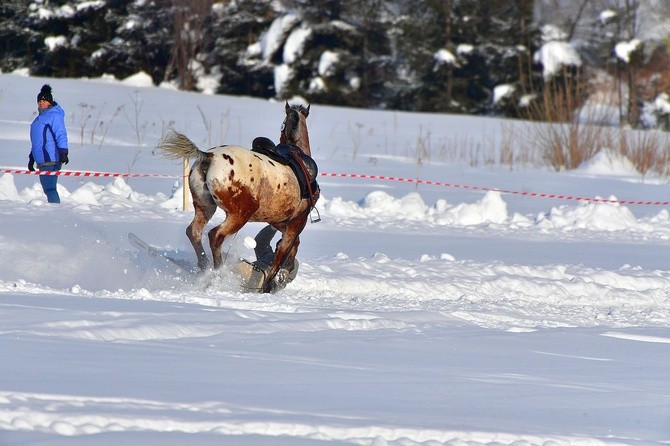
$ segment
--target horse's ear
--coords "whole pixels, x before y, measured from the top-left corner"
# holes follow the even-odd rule
[[[290,108],[288,101],[286,101],[285,106],[285,112],[288,112]]]
[[[307,118],[308,117],[311,105],[312,104],[308,105],[306,109],[303,110],[305,110],[304,113],[305,118]]]

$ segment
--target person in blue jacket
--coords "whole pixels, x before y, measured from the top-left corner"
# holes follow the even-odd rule
[[[62,164],[68,164],[68,138],[64,120],[65,112],[53,99],[51,86],[44,84],[37,96],[38,114],[30,126],[31,148],[28,166],[29,171],[35,171],[35,163],[40,171],[59,171]],[[60,198],[57,191],[57,175],[40,175],[40,181],[49,203],[60,203]]]

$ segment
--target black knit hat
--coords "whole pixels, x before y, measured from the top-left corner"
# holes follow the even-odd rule
[[[37,96],[37,101],[44,100],[48,101],[48,102],[53,104],[53,100],[52,91],[51,87],[47,84],[46,84],[42,86],[42,87],[39,94]]]

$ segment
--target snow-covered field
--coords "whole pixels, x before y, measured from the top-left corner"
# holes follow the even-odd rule
[[[61,206],[47,205],[36,176],[0,173],[0,446],[47,445],[398,445],[455,445],[670,444],[670,216],[667,206],[629,205],[537,198],[460,188],[327,176],[321,177],[320,223],[309,224],[302,235],[299,277],[283,291],[272,295],[240,293],[231,274],[224,271],[193,275],[135,250],[126,239],[130,231],[175,257],[194,262],[195,257],[184,233],[192,214],[181,210],[180,166],[151,153],[164,128],[172,124],[203,148],[222,143],[249,145],[254,136],[278,137],[284,104],[246,98],[199,95],[143,86],[140,80],[48,80],[67,115],[72,170],[173,175],[119,179],[60,177]],[[341,109],[312,104],[309,125],[312,149],[321,172],[394,176],[489,188],[624,200],[669,201],[668,180],[640,177],[623,161],[607,153],[577,171],[562,173],[453,162],[440,148],[493,151],[503,129],[523,124],[486,118]],[[0,168],[26,168],[29,129],[36,108],[35,97],[45,79],[0,74]],[[253,258],[244,241],[263,226],[251,223],[223,248],[236,256]]]

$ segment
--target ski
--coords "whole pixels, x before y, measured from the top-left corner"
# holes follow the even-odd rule
[[[159,259],[164,262],[172,266],[176,266],[186,272],[190,272],[194,271],[193,265],[185,259],[178,259],[170,256],[165,253],[160,251],[140,238],[136,234],[132,233],[128,233],[128,239],[131,245],[153,258]]]
[[[199,271],[195,265],[186,260],[172,257],[143,240],[132,232],[128,234],[128,239],[131,245],[151,258],[156,259],[171,267],[176,267],[185,272],[196,275]],[[265,279],[265,272],[247,260],[241,259],[233,266],[232,271],[240,278],[239,287],[240,291],[247,292],[260,292],[263,283]],[[275,277],[275,285],[272,292],[278,291],[284,288],[285,284],[281,285],[277,285]]]

